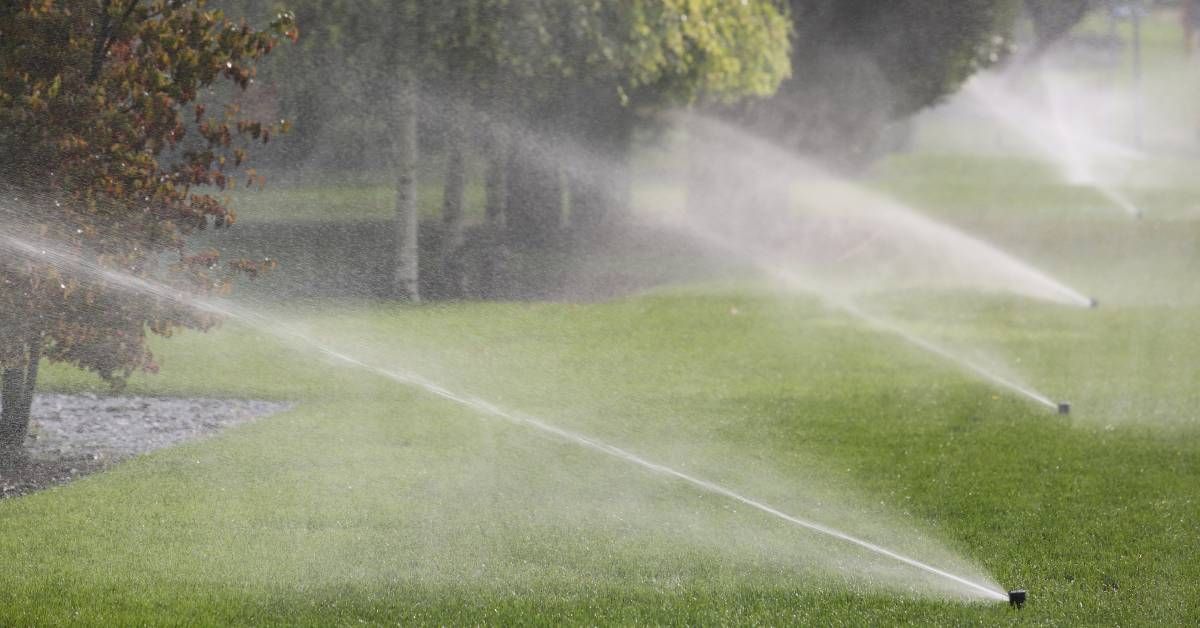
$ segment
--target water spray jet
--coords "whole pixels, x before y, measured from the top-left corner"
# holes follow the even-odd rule
[[[820,534],[903,564],[952,584],[973,597],[996,601],[1009,599],[1004,592],[993,585],[980,583],[823,524],[792,515],[726,487],[642,457],[634,453],[583,434],[564,429],[535,417],[504,409],[485,399],[453,391],[418,374],[375,365],[339,350],[265,315],[220,299],[193,297],[157,282],[104,267],[39,241],[19,238],[0,232],[0,247],[27,259],[69,268],[126,292],[162,297],[184,306],[236,320],[258,331],[303,347],[344,365],[360,369],[403,385],[411,386],[479,413],[548,434],[566,442],[625,461],[651,473],[681,481],[705,492],[721,496],[804,529]]]
[[[814,287],[814,283],[801,273],[762,256],[740,250],[729,238],[710,229],[702,229],[693,224],[685,227],[694,236],[717,248],[742,257],[753,264],[757,269],[789,289],[802,291],[816,296],[828,305],[848,315],[874,330],[892,335],[921,350],[958,366],[996,386],[1017,394],[1050,409],[1061,411],[1060,405],[1041,392],[999,374],[990,368],[958,354],[891,321],[869,313],[852,301],[829,294]],[[1077,302],[1090,303],[1087,298],[1078,295]]]
[[[1035,298],[1083,308],[1095,306],[1096,301],[992,245],[944,223],[938,222],[886,197],[845,182],[764,139],[749,137],[724,123],[695,115],[683,118],[697,137],[711,144],[710,150],[693,152],[719,154],[721,167],[729,169],[728,155],[736,154],[755,167],[749,169],[758,186],[741,195],[748,205],[744,209],[754,210],[758,189],[789,188],[799,176],[817,182],[842,215],[873,225],[859,241],[835,258],[833,265],[844,263],[875,243],[882,229],[889,229],[928,250],[951,251],[952,260],[938,260],[941,265],[980,269],[969,277],[974,285],[1003,289]],[[664,223],[669,227],[680,230],[722,252],[745,261],[786,288],[811,294],[876,331],[895,335],[916,348],[950,362],[992,384],[1018,394],[1056,412],[1059,405],[1045,394],[1001,374],[998,369],[970,358],[926,338],[904,326],[868,312],[826,282],[831,266],[823,259],[798,260],[790,253],[798,247],[788,237],[780,238],[779,234],[797,234],[804,223],[784,213],[757,215],[764,223],[776,220],[766,232],[728,222],[728,217],[740,212],[696,213],[683,220]],[[815,197],[810,193],[791,200],[814,213],[831,204],[829,198]],[[781,239],[787,240],[784,254],[772,254],[767,245]],[[836,224],[831,238],[835,240],[839,233]],[[876,265],[888,266],[886,257]]]
[[[1144,214],[1142,209],[1096,171],[1102,162],[1113,162],[1125,166],[1146,159],[1146,155],[1140,151],[1100,137],[1095,126],[1081,126],[1078,117],[1068,117],[1062,97],[1043,73],[1040,79],[1049,96],[1046,105],[1050,111],[1044,112],[1027,100],[1013,93],[998,80],[979,75],[963,89],[963,94],[988,115],[1009,129],[1057,168],[1063,181],[1068,184],[1092,190],[1136,220],[1141,220]]]

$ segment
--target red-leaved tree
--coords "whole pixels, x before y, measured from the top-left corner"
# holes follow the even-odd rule
[[[124,289],[95,269],[168,284],[172,289],[201,294],[226,290],[235,274],[257,272],[261,265],[243,260],[223,264],[215,251],[188,252],[185,237],[198,230],[232,224],[234,215],[218,195],[238,178],[255,178],[254,171],[242,169],[248,146],[268,141],[283,123],[242,120],[234,106],[209,113],[200,97],[224,84],[243,89],[254,79],[254,64],[282,39],[297,37],[291,16],[284,13],[263,30],[227,20],[220,12],[207,9],[204,0],[10,0],[0,4],[0,446],[0,463],[20,459],[41,357],[82,367],[119,386],[132,372],[157,368],[146,344],[147,332],[165,336],[180,328],[209,329],[217,318],[158,295]],[[54,250],[55,255],[31,253],[28,243]]]

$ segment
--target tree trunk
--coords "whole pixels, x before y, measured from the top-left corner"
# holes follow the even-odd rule
[[[633,113],[616,102],[602,104],[598,107],[581,107],[578,111],[581,117],[578,125],[582,147],[589,152],[581,162],[574,164],[570,171],[571,228],[588,240],[597,237],[626,218],[631,205],[632,183],[629,161],[634,123]]]
[[[505,207],[506,228],[509,242],[516,248],[527,249],[545,249],[555,242],[560,231],[563,211],[563,193],[559,170],[552,156],[545,154],[538,142],[523,141],[514,138],[510,148],[507,166],[507,184],[508,190]]]
[[[467,112],[464,104],[457,102],[450,105],[453,109],[446,138],[447,159],[444,186],[443,213],[443,230],[439,254],[439,266],[446,298],[461,298],[463,291],[462,263],[458,257],[463,241],[466,170],[465,165]]]
[[[88,75],[88,83],[93,84],[97,81],[103,68],[103,64],[109,41],[111,25],[111,0],[102,0],[96,25],[96,31],[91,56],[90,69]]]
[[[394,103],[389,120],[389,130],[393,144],[393,165],[396,169],[395,236],[395,251],[393,279],[393,295],[395,299],[419,302],[418,201],[417,170],[419,156],[418,129],[419,82],[415,66],[418,30],[417,4],[410,0],[397,7],[394,45],[401,57],[392,61],[395,69]]]
[[[0,374],[0,464],[6,465],[14,461],[22,450],[28,428],[28,416],[22,416],[21,409],[23,407],[26,367],[7,367]]]
[[[494,128],[488,131],[487,143],[487,171],[485,185],[485,220],[489,229],[498,229],[503,221],[505,213],[507,184],[506,183],[508,149],[506,139],[500,129]]]
[[[485,226],[477,243],[478,265],[472,278],[471,295],[476,298],[494,298],[500,295],[499,285],[507,252],[505,244],[504,224],[507,199],[507,176],[509,151],[507,133],[494,123],[485,132],[485,154],[487,171],[485,177]]]
[[[0,371],[0,467],[18,464],[24,457],[24,443],[28,433],[33,397],[35,391],[43,340],[39,334],[30,340],[25,348],[25,364],[6,368]]]

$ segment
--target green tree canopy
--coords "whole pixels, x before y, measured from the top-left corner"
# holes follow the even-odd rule
[[[1011,45],[1013,24],[1019,7],[1016,0],[894,0],[886,3],[867,0],[790,0],[793,25],[792,76],[772,99],[749,108],[744,119],[754,128],[793,147],[843,163],[857,163],[871,156],[888,125],[935,103],[957,90],[970,75],[1003,59]]]
[[[626,182],[620,174],[635,123],[645,114],[701,100],[728,102],[772,93],[789,72],[789,23],[783,5],[773,0],[580,0],[402,0],[285,0],[276,6],[294,10],[305,35],[298,45],[273,58],[263,77],[281,83],[280,98],[297,128],[287,161],[295,165],[318,155],[330,155],[318,165],[355,170],[392,167],[397,180],[397,275],[412,296],[416,166],[424,161],[413,157],[417,150],[444,150],[446,161],[444,258],[460,243],[464,154],[469,145],[480,146],[488,164],[489,216],[505,215],[509,242],[538,248],[556,240],[564,213],[563,173],[570,182],[572,223],[580,227],[605,221]],[[614,167],[591,170],[619,173],[598,178],[546,151],[570,146],[585,146]],[[232,11],[254,10],[253,2],[225,0]],[[416,117],[425,140],[414,142],[409,126]]]
[[[1031,22],[1035,39],[1029,58],[1037,58],[1080,23],[1093,7],[1093,0],[1024,0],[1024,6]]]

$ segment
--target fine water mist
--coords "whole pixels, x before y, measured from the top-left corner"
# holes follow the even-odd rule
[[[468,408],[478,414],[505,421],[630,464],[650,473],[687,484],[700,491],[716,495],[812,533],[836,540],[880,558],[894,561],[913,570],[905,579],[921,578],[932,579],[931,589],[966,599],[1004,601],[1008,599],[1002,588],[979,575],[964,576],[895,550],[876,542],[782,510],[733,489],[646,458],[631,451],[522,413],[502,407],[485,399],[448,388],[413,371],[383,366],[321,341],[270,316],[224,299],[194,297],[155,281],[103,267],[28,234],[0,231],[0,247],[8,257],[53,267],[64,273],[126,293],[169,300],[187,307],[228,318],[262,333],[274,336],[292,347],[321,355],[332,363],[361,370]],[[897,577],[895,571],[877,570],[876,576]]]
[[[983,75],[973,78],[963,89],[963,98],[1003,126],[1025,146],[1055,166],[1064,183],[1094,190],[1114,206],[1135,218],[1140,218],[1143,212],[1115,183],[1128,175],[1132,166],[1147,157],[1141,152],[1105,135],[1105,121],[1113,117],[1104,118],[1088,112],[1103,110],[1104,96],[1093,91],[1082,92],[1067,85],[1044,69],[1033,69],[1040,100],[1015,88],[1017,77],[1009,75]]]
[[[813,294],[876,331],[890,334],[977,377],[1048,408],[1062,410],[1058,404],[993,358],[981,359],[936,342],[899,323],[865,309],[859,298],[877,293],[935,289],[962,289],[987,293],[1013,294],[1048,302],[1079,307],[1093,307],[1096,301],[997,247],[869,189],[836,176],[805,159],[714,118],[681,113],[670,120],[687,131],[687,180],[675,184],[688,191],[684,208],[661,203],[633,208],[641,219],[699,241],[734,262],[747,263],[791,289]],[[623,177],[613,174],[628,165],[614,163],[588,147],[542,133],[501,114],[477,112],[543,166],[560,167],[602,194],[622,195],[611,186]]]
[[[689,190],[685,208],[662,202],[634,207],[637,218],[702,243],[735,264],[748,264],[787,288],[813,294],[873,330],[890,335],[990,383],[1054,410],[1060,405],[1028,383],[998,359],[935,342],[903,324],[867,309],[861,299],[874,294],[953,289],[1016,295],[1063,305],[1090,307],[1096,302],[1073,288],[991,244],[860,185],[834,175],[803,158],[713,118],[680,113],[669,121],[687,131],[687,181],[674,181],[674,187]],[[549,135],[503,114],[475,110],[470,115],[520,147],[522,155],[547,168],[560,168],[598,193],[622,196],[612,185],[623,178],[615,172],[629,167],[562,136]],[[436,114],[456,107],[428,95],[427,109]],[[654,182],[657,187],[671,187],[669,177]]]
[[[916,348],[954,364],[973,375],[1054,410],[1058,404],[999,365],[968,357],[967,352],[951,349],[865,308],[860,299],[875,293],[950,288],[1009,293],[1070,306],[1090,307],[1092,299],[990,244],[923,215],[895,201],[834,176],[792,154],[713,119],[693,117],[684,120],[689,130],[688,156],[694,173],[720,189],[705,189],[703,199],[692,201],[685,212],[657,216],[728,256],[748,262],[787,289],[810,293],[874,330],[896,336]]]
[[[724,192],[718,197],[721,203],[732,203],[728,211],[707,211],[704,203],[687,211],[687,223],[702,226],[744,246],[788,262],[792,268],[812,277],[814,289],[824,294],[856,295],[912,289],[962,289],[989,293],[1007,293],[1065,305],[1090,307],[1092,300],[1059,280],[987,242],[924,215],[884,195],[824,171],[804,159],[713,119],[692,117],[689,158],[705,162],[704,171],[723,170],[717,179]]]
[[[674,217],[667,206],[649,209],[646,216],[754,268],[791,290],[810,292],[873,330],[891,334],[978,377],[1053,408],[1050,398],[989,366],[933,342],[899,324],[864,309],[857,297],[881,292],[925,288],[958,288],[1016,294],[1060,304],[1086,306],[1091,300],[1050,276],[982,241],[853,184],[832,177],[795,156],[711,120],[693,118],[685,121],[696,132],[689,152],[695,166],[706,170],[715,159],[722,164],[722,174],[708,181],[719,186],[708,200],[722,203],[722,211],[690,210]],[[223,299],[194,298],[162,284],[95,265],[25,233],[14,231],[0,235],[0,247],[25,259],[45,263],[131,293],[154,296],[234,320],[296,348],[322,355],[330,362],[362,370],[485,415],[597,453],[731,501],[785,523],[903,566],[909,575],[886,570],[880,584],[897,577],[932,579],[932,589],[970,599],[1006,600],[1003,590],[973,569],[947,568],[871,536],[854,534],[809,517],[797,515],[738,490],[596,438],[514,410],[413,371],[319,338],[319,334],[303,331],[261,311]],[[514,123],[506,134],[533,147],[528,154],[566,168],[590,172],[593,186],[615,180],[607,171],[616,167],[586,148],[559,143]]]
[[[817,289],[820,283],[783,263],[765,256],[748,254],[734,241],[722,236],[718,232],[693,228],[692,232],[695,237],[716,248],[749,260],[762,272],[787,290],[814,293],[821,297],[828,305],[850,316],[871,329],[900,338],[910,345],[955,365],[991,384],[1019,395],[1051,409],[1058,409],[1060,404],[1028,385],[1021,383],[1014,377],[1003,375],[1001,366],[979,362],[907,329],[900,323],[869,312],[845,297]]]

